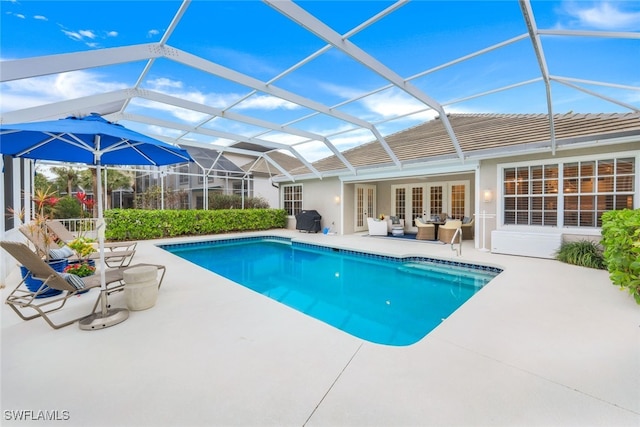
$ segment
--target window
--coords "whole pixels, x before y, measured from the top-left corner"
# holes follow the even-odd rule
[[[528,166],[509,168],[504,169],[504,224],[557,226],[558,170],[558,164],[540,166]]]
[[[547,226],[584,227],[601,227],[601,215],[607,211],[628,208],[633,210],[635,193],[634,185],[635,179],[635,160],[632,156],[612,159],[589,159],[556,164],[509,167],[503,170],[503,206],[504,224]]]
[[[294,184],[292,185],[287,185],[283,186],[283,207],[287,212],[288,215],[293,216],[297,214],[302,211],[302,184]]]
[[[564,226],[601,227],[601,215],[607,211],[628,208],[633,210],[634,186],[634,158],[629,158],[576,162],[565,165],[563,176],[564,196]]]
[[[189,171],[189,169],[188,165],[183,165],[185,166],[180,166],[178,169],[179,179],[179,183],[180,185],[189,184],[189,175],[187,175]]]

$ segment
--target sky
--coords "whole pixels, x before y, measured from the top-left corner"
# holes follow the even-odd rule
[[[528,32],[518,1],[412,1],[362,29],[358,27],[393,4],[393,1],[305,1],[296,3],[339,34],[353,33],[348,40],[443,106],[448,113],[547,113],[545,87],[541,81],[521,86],[513,86],[539,77],[541,72],[529,38],[445,68],[445,64]],[[327,44],[268,5],[258,1],[192,1],[166,44],[373,124],[385,136],[434,118],[434,111],[398,88],[387,88],[388,81],[335,48],[321,51]],[[551,83],[554,113],[581,112],[630,112],[629,106],[640,110],[640,1],[533,1],[531,5],[538,29],[609,32],[623,37],[540,36],[550,75],[574,79],[571,83],[618,101],[623,105],[604,100],[565,84]],[[182,2],[172,1],[0,1],[0,61],[160,42]],[[156,60],[139,87],[276,123],[285,124],[327,137],[340,151],[373,140],[370,131],[328,116],[316,115],[309,109],[263,93],[252,94],[249,88],[166,59]],[[136,62],[0,83],[0,114],[40,105],[134,87],[147,61]],[[222,118],[207,121],[203,127],[295,146],[311,162],[331,154],[322,143]],[[148,115],[193,126],[211,118],[203,114],[137,98],[127,108],[127,113]],[[175,130],[126,121],[124,125],[152,136],[178,137]],[[186,138],[200,142],[228,145],[235,141],[189,133]],[[281,79],[277,76],[311,55],[323,52]]]

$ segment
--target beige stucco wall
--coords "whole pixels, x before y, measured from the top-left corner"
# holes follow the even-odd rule
[[[301,181],[300,183],[303,187],[303,209],[308,210],[316,210],[322,217],[321,224],[322,230],[325,227],[331,227],[333,231],[339,232],[341,228],[341,211],[342,201],[340,188],[342,183],[336,178],[328,178],[321,180],[317,180]],[[295,229],[295,218],[290,217],[288,221],[288,228]]]
[[[269,207],[274,208],[280,208],[280,193],[278,187],[273,186],[268,178],[260,176],[254,176],[253,183],[253,193],[254,197],[260,197],[264,199],[269,203]]]
[[[572,150],[563,150],[557,151],[555,156],[548,152],[532,155],[507,157],[482,161],[480,165],[480,182],[478,183],[481,197],[483,189],[490,189],[493,195],[493,200],[489,204],[480,199],[480,211],[486,210],[487,214],[493,214],[497,217],[485,219],[487,232],[486,247],[491,248],[491,231],[502,227],[500,214],[496,211],[499,205],[498,200],[501,196],[502,180],[498,176],[499,165],[504,164],[537,161],[555,160],[564,162],[568,159],[586,156],[595,156],[603,154],[610,154],[614,156],[618,153],[625,152],[638,153],[640,149],[640,142],[628,144],[606,145],[601,147]],[[556,230],[561,232],[565,241],[585,239],[600,241],[600,229],[578,229],[562,228]],[[549,227],[527,227],[531,230],[549,230]],[[638,205],[638,188],[636,188],[636,208]],[[640,165],[636,164],[636,175]]]

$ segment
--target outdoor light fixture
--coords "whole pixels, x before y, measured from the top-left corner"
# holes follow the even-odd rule
[[[334,199],[335,204],[340,204],[340,196],[335,196]]]
[[[492,200],[492,191],[489,189],[485,189],[484,192],[484,202],[487,203],[491,202]]]

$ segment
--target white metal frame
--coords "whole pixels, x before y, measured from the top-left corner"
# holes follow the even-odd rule
[[[298,158],[314,177],[321,178],[328,175],[315,169],[310,161],[300,154],[296,147],[311,141],[319,141],[342,162],[346,171],[355,176],[358,171],[340,152],[330,140],[338,135],[360,129],[370,133],[372,139],[381,145],[389,156],[396,171],[405,167],[387,144],[377,125],[425,111],[432,111],[440,117],[460,163],[464,163],[465,155],[457,139],[456,133],[447,117],[447,108],[458,103],[543,81],[546,94],[552,152],[556,150],[553,117],[554,107],[550,84],[554,82],[639,113],[640,108],[622,100],[606,96],[586,87],[600,86],[640,92],[640,87],[619,84],[612,82],[589,81],[568,76],[557,76],[550,73],[544,53],[543,36],[609,38],[640,40],[640,32],[581,31],[538,28],[529,0],[519,0],[521,12],[526,25],[526,32],[501,42],[408,77],[401,76],[353,42],[350,38],[407,5],[407,0],[399,0],[344,34],[339,34],[319,19],[290,0],[264,0],[265,4],[306,30],[324,40],[327,44],[267,81],[263,81],[171,46],[169,40],[192,1],[184,0],[158,43],[135,45],[5,61],[0,62],[0,83],[78,70],[85,70],[111,65],[147,61],[144,68],[133,87],[116,91],[4,113],[0,117],[0,124],[42,120],[99,111],[113,121],[129,121],[156,126],[167,131],[159,135],[152,135],[168,142],[198,146],[263,158],[290,181],[297,179],[269,156],[269,151],[283,150]],[[530,40],[539,68],[539,76],[448,101],[436,99],[417,88],[411,81],[524,40]],[[278,81],[331,49],[337,49],[363,65],[387,81],[385,85],[332,106],[322,104],[278,87]],[[242,98],[221,109],[140,88],[158,58],[170,60],[246,87],[248,91]],[[420,102],[421,106],[414,111],[387,118],[376,123],[343,112],[340,108],[390,88],[396,88]],[[258,92],[282,99],[310,110],[310,114],[287,123],[271,123],[259,117],[239,114],[229,110]],[[190,126],[149,116],[143,116],[130,113],[128,107],[133,98],[151,100],[172,107],[178,107],[206,114],[206,118],[195,125]],[[325,134],[301,130],[296,124],[314,115],[324,115],[344,123],[343,129]],[[214,131],[203,126],[218,117],[266,129],[249,137],[231,132]],[[265,147],[267,151],[242,150],[226,146],[189,141],[189,135],[201,135],[241,142],[250,142]],[[290,145],[281,144],[262,138],[263,134],[272,131],[285,133],[300,140]],[[163,136],[177,130],[179,135],[170,138]]]

